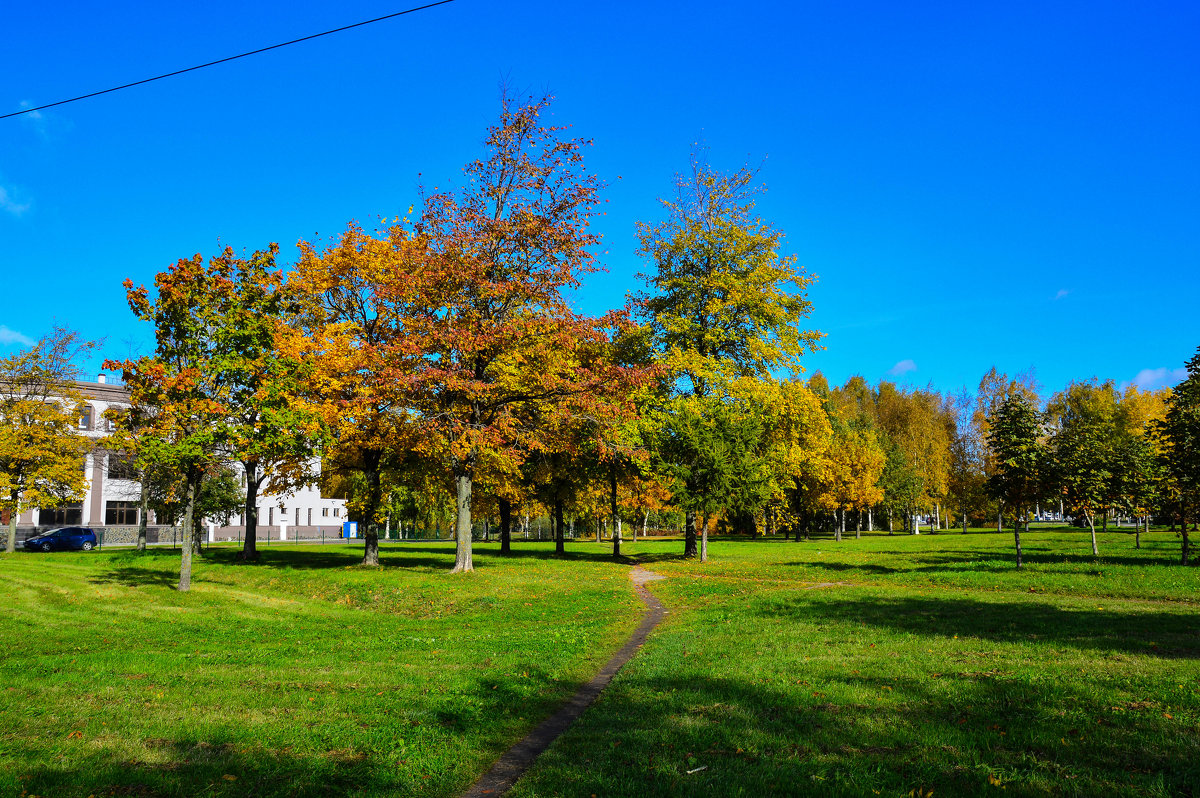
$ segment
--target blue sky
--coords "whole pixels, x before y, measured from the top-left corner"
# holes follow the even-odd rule
[[[608,181],[602,260],[609,274],[594,276],[577,298],[581,310],[596,312],[622,304],[643,265],[635,255],[635,221],[652,218],[694,141],[706,142],[718,167],[759,164],[769,190],[758,207],[787,234],[787,247],[818,280],[809,293],[826,348],[806,363],[838,383],[855,373],[957,391],[994,366],[1011,374],[1033,366],[1047,393],[1089,376],[1150,385],[1171,381],[1200,342],[1195,301],[1200,281],[1200,6],[1193,3],[630,3],[492,2],[457,0],[452,4],[163,81],[0,122],[0,270],[8,296],[0,315],[0,354],[45,334],[55,320],[105,342],[103,354],[118,357],[153,346],[151,330],[131,318],[121,280],[145,283],[179,257],[279,243],[289,259],[297,239],[335,236],[348,222],[404,213],[421,183],[443,187],[457,181],[498,110],[499,83],[555,95],[554,120],[595,141],[587,162]],[[2,13],[0,113],[70,97],[399,10],[405,5],[381,1],[156,3],[8,4]]]

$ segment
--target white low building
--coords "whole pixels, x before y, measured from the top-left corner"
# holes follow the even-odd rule
[[[107,451],[97,446],[87,456],[85,466],[87,489],[82,501],[52,509],[29,509],[18,518],[18,526],[30,532],[58,526],[79,525],[107,532],[105,542],[122,542],[139,524],[140,484],[135,473],[119,453]],[[266,490],[260,490],[258,510],[258,539],[306,539],[338,537],[345,519],[345,499],[323,498],[315,484],[275,496],[263,495]],[[129,395],[123,386],[108,383],[102,374],[96,382],[79,382],[75,384],[87,401],[78,423],[80,434],[99,440],[113,430],[103,413],[111,407],[129,407]],[[244,513],[231,518],[228,525],[222,519],[205,519],[211,540],[241,540],[245,531]],[[238,462],[231,465],[245,485],[244,471]],[[314,478],[319,477],[320,463],[317,459],[313,464]],[[152,512],[147,525],[156,526]]]

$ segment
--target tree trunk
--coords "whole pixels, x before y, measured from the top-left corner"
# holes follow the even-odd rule
[[[894,518],[892,509],[889,506],[888,511],[888,534],[893,536],[894,532]]]
[[[1103,524],[1102,528],[1102,532],[1107,533],[1108,513],[1107,507],[1104,512],[1102,524]]]
[[[139,506],[139,520],[136,550],[143,553],[146,549],[147,541],[147,531],[149,507],[149,488],[147,475],[143,473],[140,487]]]
[[[185,527],[186,532],[180,534],[187,534],[187,543],[191,547],[193,556],[200,552],[200,545],[201,539],[200,532],[203,521],[203,517],[198,517],[194,512],[191,523]],[[195,501],[198,501],[201,493],[204,479],[204,474],[201,472],[197,480],[195,491]]]
[[[643,525],[642,530],[643,534],[643,538],[645,538],[647,534],[648,528],[648,511],[643,511]],[[633,540],[636,544],[637,537],[636,536],[636,525],[633,528]]]
[[[856,536],[856,540],[861,540],[862,522],[862,518],[863,514],[861,508],[857,512],[856,524],[855,527]]]
[[[186,479],[186,500],[183,527],[190,536],[193,525],[195,510],[195,504],[198,490],[199,476],[198,470],[194,468],[189,468]],[[180,577],[177,589],[181,592],[190,591],[192,563],[192,549],[186,540],[181,547],[181,562]]]
[[[248,561],[257,560],[259,556],[256,547],[257,525],[257,502],[259,489],[262,479],[259,475],[256,463],[243,463],[246,479],[245,516],[245,531],[242,555],[242,559]]]
[[[967,534],[968,522],[967,514],[964,509],[962,520],[962,532],[964,535]]]
[[[1094,520],[1094,516],[1088,514],[1088,518],[1090,529],[1092,552],[1093,556],[1099,556]]]
[[[511,552],[511,502],[503,498],[499,498],[500,524],[500,554],[508,554]]]
[[[1018,570],[1022,568],[1022,552],[1020,538],[1020,527],[1019,518],[1013,522],[1013,528],[1015,541],[1016,555],[1016,566]]]
[[[369,449],[364,452],[364,469],[368,482],[367,499],[363,509],[363,516],[360,522],[364,533],[364,552],[362,565],[376,567],[379,563],[378,530],[376,524],[376,518],[382,499],[382,476],[381,471],[382,451]]]
[[[844,509],[839,509],[835,515],[834,524],[835,540],[839,542],[842,540],[842,531],[844,528]]]
[[[694,512],[689,510],[685,514],[685,549],[684,554],[685,558],[693,557],[697,557],[697,540],[696,517]]]
[[[867,512],[868,512],[867,519],[868,517],[868,532],[873,532],[873,508],[869,507]]]
[[[613,522],[613,557],[618,559],[621,555],[621,522],[618,513],[616,467],[610,469],[610,491],[611,515]]]
[[[1148,524],[1148,514],[1142,519],[1138,519],[1138,521],[1135,525],[1135,549],[1140,549],[1140,538],[1143,520],[1147,520]]]
[[[707,549],[709,525],[709,516],[706,512],[702,519],[700,543],[700,563],[707,562]]]
[[[1180,510],[1179,514],[1182,537],[1182,551],[1181,564],[1186,567],[1189,562],[1189,537],[1187,524],[1186,507],[1181,498]]]
[[[455,526],[456,548],[456,558],[451,573],[463,573],[473,571],[472,548],[472,522],[471,515],[472,481],[470,474],[461,468],[456,476],[456,522]]]
[[[1002,522],[1002,505],[998,507],[997,514],[997,526],[996,530],[998,533],[1003,531]]]
[[[5,549],[6,553],[11,554],[15,553],[16,531],[18,517],[19,501],[19,496],[18,491],[14,488],[10,493],[11,508],[9,512],[8,532]]]
[[[554,523],[555,545],[555,553],[558,555],[565,555],[563,507],[561,498],[556,498],[554,502]]]

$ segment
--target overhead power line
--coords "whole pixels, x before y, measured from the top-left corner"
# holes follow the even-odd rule
[[[364,21],[310,35],[190,67],[102,90],[55,102],[0,115],[0,119],[9,118],[125,89],[231,61],[321,37],[443,5],[453,2],[455,0],[440,0],[435,2]]]

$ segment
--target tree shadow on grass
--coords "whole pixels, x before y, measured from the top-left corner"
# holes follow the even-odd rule
[[[606,548],[602,550],[582,550],[578,548],[572,548],[569,544],[564,554],[557,554],[550,548],[525,548],[515,544],[508,554],[501,553],[498,548],[474,548],[472,555],[489,559],[527,559],[608,563],[619,562],[625,564],[645,564],[658,562],[684,560],[682,553],[637,553],[630,555],[622,554],[620,558],[614,558],[611,549],[611,541],[605,541],[601,544]],[[594,541],[583,541],[594,546]]]
[[[223,565],[302,570],[335,570],[358,566],[362,563],[363,549],[361,545],[340,545],[317,548],[282,547],[258,547],[259,560],[247,563],[241,559],[241,550],[223,547],[203,550],[196,561]],[[449,571],[454,564],[455,552],[452,540],[440,543],[380,541],[380,569],[427,569],[433,571]],[[558,556],[549,546],[525,547],[515,543],[508,554],[501,554],[497,543],[474,543],[472,552],[476,568],[494,567],[498,560],[540,560],[547,561],[611,563],[615,561],[610,551],[586,550],[568,545],[566,553]],[[99,579],[103,581],[141,584],[172,583],[178,579],[177,573],[160,572],[156,581],[153,569],[124,566]],[[114,556],[113,562],[132,563],[147,560],[178,559],[179,551],[125,552]],[[626,564],[647,564],[684,559],[681,553],[644,553],[623,557],[616,561]]]
[[[1057,685],[1002,677],[881,678],[849,674],[809,685],[807,673],[796,673],[798,687],[774,687],[750,672],[741,677],[714,678],[696,672],[664,675],[660,668],[649,674],[618,678],[581,720],[551,747],[516,789],[520,795],[608,796],[817,795],[927,794],[963,796],[1006,794],[1011,795],[1189,794],[1200,775],[1200,744],[1153,707],[1133,707],[1119,713],[1105,700]]]
[[[112,563],[126,562],[151,562],[168,559],[178,559],[180,555],[180,549],[150,547],[141,551],[134,548],[112,549],[106,549],[101,552]]]
[[[818,569],[843,573],[857,571],[866,574],[937,573],[941,572],[961,574],[965,572],[998,573],[1017,572],[1015,564],[1015,552],[998,549],[970,550],[961,549],[951,552],[932,554],[914,553],[907,557],[903,566],[887,566],[871,563],[851,563],[814,560],[788,562],[788,566]],[[1102,553],[1098,558],[1088,554],[1070,554],[1057,551],[1024,548],[1022,557],[1024,565],[1039,566],[1043,570],[1064,565],[1070,574],[1087,574],[1088,570],[1112,566],[1155,567],[1179,566],[1177,561],[1161,557],[1107,556]]]
[[[161,796],[194,795],[239,797],[246,796],[339,796],[367,791],[376,794],[411,794],[420,776],[405,778],[402,770],[361,752],[345,750],[302,756],[285,749],[254,748],[225,742],[213,742],[184,739],[145,739],[143,753],[139,758],[126,758],[118,753],[96,749],[82,739],[56,761],[62,764],[34,766],[15,764],[6,769],[17,778],[0,776],[0,790],[16,787],[22,794],[54,796]]]
[[[89,583],[97,585],[120,585],[132,587],[175,587],[179,581],[179,572],[142,567],[128,566],[114,567],[106,572],[89,577]]]
[[[836,603],[796,597],[762,599],[757,610],[763,616],[787,618],[801,623],[852,622],[913,634],[945,638],[974,638],[1007,643],[1038,641],[1109,654],[1118,653],[1173,659],[1200,659],[1200,617],[1193,612],[1119,611],[1065,607],[1029,597],[992,602],[963,598],[875,595],[865,598],[838,597]]]

